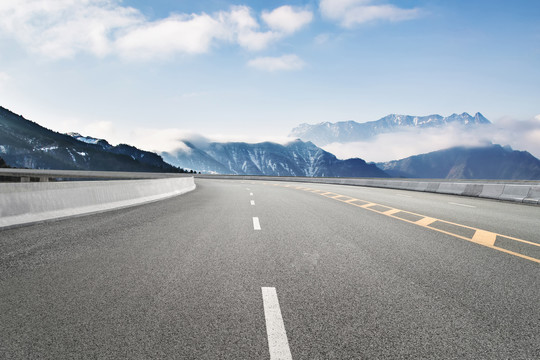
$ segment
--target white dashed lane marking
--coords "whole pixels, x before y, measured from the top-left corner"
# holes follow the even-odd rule
[[[290,350],[285,328],[280,308],[276,290],[274,287],[262,287],[262,292],[264,311],[270,356],[270,360],[292,360],[292,356]]]
[[[465,204],[450,202],[447,202],[450,204],[459,206],[472,208],[476,208],[476,206],[469,205]]]
[[[254,230],[261,230],[260,221],[259,223],[259,218],[257,217],[253,217],[253,224]]]
[[[253,207],[255,205],[255,201],[253,200],[250,201],[250,202]]]

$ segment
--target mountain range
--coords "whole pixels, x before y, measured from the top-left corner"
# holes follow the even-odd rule
[[[456,147],[378,164],[368,163],[358,158],[342,160],[311,142],[298,139],[285,144],[263,142],[254,144],[239,142],[184,141],[180,150],[158,154],[124,144],[114,146],[105,140],[81,135],[77,133],[62,134],[47,129],[0,106],[0,167],[10,166],[32,168],[129,171],[182,172],[184,168],[207,173],[254,175],[326,177],[389,177],[464,179],[506,179],[535,180],[540,179],[540,160],[525,151],[517,151],[498,145],[491,145],[480,147]],[[390,131],[412,127],[423,128],[455,123],[465,126],[480,126],[490,124],[479,112],[473,117],[465,113],[445,118],[435,115],[427,117],[416,117],[397,115],[389,115],[372,125],[373,131]]]
[[[82,170],[127,171],[160,172],[182,172],[184,171],[165,162],[160,156],[154,153],[143,151],[128,145],[113,146],[104,140],[97,140],[93,143],[89,141],[80,141],[81,136],[77,134],[61,134],[45,128],[0,106],[0,155],[8,165],[15,167],[49,169]]]
[[[311,143],[297,140],[283,145],[270,142],[251,144],[240,142],[232,142],[224,143],[210,142],[199,145],[184,140],[185,148],[172,153],[161,153],[165,160],[175,165],[208,173],[215,173],[245,175],[297,176],[320,177],[389,177],[386,173],[373,164],[368,164],[363,160],[358,158],[341,160]]]
[[[508,147],[503,147],[499,145],[489,145],[489,146],[466,148],[468,147],[455,147],[410,157],[399,160],[376,164],[383,170],[393,177],[418,178],[463,179],[495,179],[518,180],[540,180],[540,160],[525,151],[515,151]]]
[[[324,146],[333,143],[343,143],[367,140],[379,134],[414,129],[438,128],[450,125],[458,125],[468,127],[487,125],[492,123],[479,112],[472,116],[465,112],[461,114],[453,114],[447,117],[444,117],[440,115],[416,116],[391,114],[375,121],[360,123],[353,121],[345,121],[333,123],[327,122],[312,125],[304,123],[293,129],[289,136],[312,142],[319,146]]]

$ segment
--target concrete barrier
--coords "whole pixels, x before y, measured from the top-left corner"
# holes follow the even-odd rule
[[[182,194],[195,189],[194,177],[177,177],[159,179],[141,180],[82,181],[45,183],[12,183],[0,184],[0,228],[42,221],[110,210],[155,201]]]
[[[478,184],[466,184],[466,186],[462,194],[459,195],[474,197],[478,197],[481,192],[482,192],[483,186],[484,185]]]
[[[526,195],[528,196],[523,199],[524,204],[525,203],[540,205],[540,186],[532,186],[529,191],[530,192]]]
[[[502,200],[507,200],[521,202],[526,198],[530,190],[530,186],[524,185],[505,185],[503,192],[498,198]]]
[[[502,194],[504,190],[505,184],[483,184],[482,189],[482,190],[478,196],[482,198],[499,199]]]
[[[436,182],[430,182],[429,184],[428,182],[425,190],[425,192],[438,192],[438,188],[439,190],[440,183]]]

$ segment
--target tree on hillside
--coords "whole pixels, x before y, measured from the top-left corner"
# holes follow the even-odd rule
[[[3,158],[0,157],[0,168],[10,168],[10,166],[6,164],[6,163]]]

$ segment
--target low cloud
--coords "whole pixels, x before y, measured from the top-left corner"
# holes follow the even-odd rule
[[[63,0],[3,0],[0,4],[0,34],[11,36],[27,47],[29,51],[36,52],[52,59],[72,57],[80,53],[87,53],[100,57],[115,55],[131,59],[145,59],[169,57],[176,54],[199,54],[208,52],[214,45],[222,43],[234,44],[252,51],[264,50],[272,43],[299,30],[312,20],[312,13],[307,10],[284,6],[269,12],[263,12],[262,17],[269,29],[263,30],[251,8],[244,6],[232,6],[228,11],[221,11],[211,14],[172,14],[165,18],[151,21],[135,8],[123,6],[121,0],[87,0],[83,1]]]
[[[492,125],[473,129],[460,126],[449,126],[444,128],[424,129],[412,129],[405,131],[393,133],[381,134],[368,141],[345,143],[335,143],[324,146],[325,150],[334,154],[339,158],[359,157],[369,162],[381,162],[400,159],[415,155],[444,149],[456,146],[482,146],[490,144],[510,145],[514,150],[528,151],[535,157],[540,158],[540,116],[523,122],[510,119],[502,119]]]
[[[304,61],[300,59],[297,55],[290,54],[288,55],[284,55],[280,57],[259,57],[249,61],[248,66],[261,70],[272,72],[276,71],[297,70],[302,69],[305,65]]]
[[[131,145],[143,150],[155,152],[159,154],[163,152],[173,153],[177,151],[190,151],[190,148],[184,142],[189,142],[201,149],[205,149],[211,142],[244,142],[248,143],[273,142],[281,144],[286,144],[294,139],[285,136],[281,137],[254,136],[242,135],[209,134],[204,136],[188,130],[173,128],[159,129],[138,127],[128,131],[123,131],[117,128],[112,122],[106,121],[95,122],[82,125],[82,121],[72,121],[71,125],[75,127],[65,131],[74,131],[83,135],[106,140],[113,145],[123,143]]]
[[[389,4],[374,4],[374,0],[321,0],[319,6],[322,15],[326,18],[337,22],[343,27],[350,28],[356,25],[379,20],[390,21],[394,22],[408,20],[416,18],[421,14],[420,9],[416,8],[410,9],[405,9]]]
[[[133,131],[129,134],[129,144],[145,150],[157,152],[157,153],[166,152],[173,153],[177,151],[191,151],[184,142],[189,142],[198,148],[203,149],[207,148],[210,143],[216,142],[221,143],[234,142],[257,143],[270,141],[281,144],[285,144],[293,140],[287,137],[271,137],[255,136],[214,134],[204,136],[192,132],[179,129],[144,129],[140,128]]]

